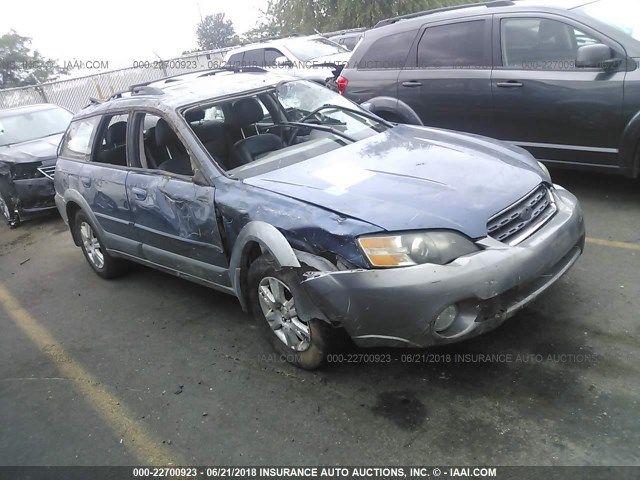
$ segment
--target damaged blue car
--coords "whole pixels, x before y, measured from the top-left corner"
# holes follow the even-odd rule
[[[250,311],[276,350],[297,366],[310,369],[322,365],[344,331],[359,346],[425,347],[464,340],[495,328],[547,289],[574,265],[583,250],[585,233],[582,211],[574,195],[552,182],[547,169],[521,148],[483,137],[430,128],[389,123],[330,90],[313,83],[281,76],[256,68],[212,70],[192,77],[176,77],[131,88],[105,101],[95,101],[75,116],[61,143],[55,176],[56,204],[93,271],[105,279],[122,275],[131,260],[237,296],[244,311]]]

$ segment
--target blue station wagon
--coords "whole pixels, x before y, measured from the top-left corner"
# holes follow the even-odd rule
[[[131,261],[165,271],[236,296],[245,311],[250,311],[276,350],[297,366],[310,369],[321,366],[344,332],[359,346],[427,346],[464,340],[495,328],[542,293],[572,267],[583,250],[585,232],[582,211],[574,195],[552,182],[547,170],[523,149],[483,137],[432,128],[389,123],[332,91],[308,81],[272,74],[258,68],[216,70],[134,87],[103,102],[95,101],[75,116],[61,142],[55,176],[56,204],[92,269],[103,278],[113,278],[124,272]]]

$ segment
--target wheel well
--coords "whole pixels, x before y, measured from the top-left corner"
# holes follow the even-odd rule
[[[77,238],[75,230],[73,226],[75,222],[75,218],[76,214],[80,211],[80,206],[74,202],[68,202],[66,206],[67,219],[68,223],[74,242],[76,246],[80,246],[80,239]]]
[[[244,246],[240,261],[240,288],[246,305],[249,305],[248,298],[248,274],[251,264],[262,255],[262,249],[259,243],[254,241],[250,241]]]

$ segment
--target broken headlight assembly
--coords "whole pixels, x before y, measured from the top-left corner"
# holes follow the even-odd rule
[[[421,264],[430,264],[445,265],[462,256],[479,251],[478,247],[466,237],[458,233],[450,231],[427,231],[392,235],[376,235],[359,237],[357,241],[372,266],[377,267],[396,267],[411,266]]]

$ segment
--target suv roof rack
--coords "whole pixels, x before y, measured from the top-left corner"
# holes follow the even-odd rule
[[[352,33],[359,33],[367,30],[367,28],[365,27],[359,27],[357,28],[353,28],[335,31],[329,32],[324,32],[320,34],[324,37],[336,36]]]
[[[411,19],[432,14],[463,9],[471,7],[483,6],[489,8],[493,7],[510,6],[516,5],[513,0],[493,0],[493,1],[477,3],[458,5],[433,9],[397,16],[382,20],[375,24],[373,28],[377,28],[395,23],[402,20]]]

